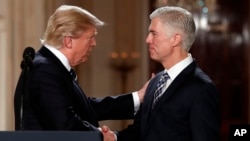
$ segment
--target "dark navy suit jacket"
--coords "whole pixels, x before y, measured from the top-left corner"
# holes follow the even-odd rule
[[[126,94],[118,96],[110,96],[102,99],[90,98],[87,97],[76,81],[74,81],[68,70],[63,65],[57,57],[46,48],[42,47],[35,55],[33,62],[33,69],[28,72],[26,77],[23,73],[20,76],[16,89],[14,98],[15,114],[15,122],[16,130],[69,130],[92,131],[96,131],[98,126],[98,121],[109,119],[130,119],[134,117],[134,107],[132,94]],[[23,116],[21,116],[20,108],[23,107]],[[22,103],[22,95],[24,96]]]
[[[160,76],[164,72],[161,72],[149,83],[143,103],[141,105],[140,110],[136,115],[134,123],[124,130],[118,133],[118,141],[123,141],[127,140],[132,141],[203,141],[218,141],[219,139],[220,120],[219,95],[214,84],[206,74],[199,68],[197,66],[196,62],[194,61],[181,72],[170,85],[156,104],[152,110],[153,94]]]

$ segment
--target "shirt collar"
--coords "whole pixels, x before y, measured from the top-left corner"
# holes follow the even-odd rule
[[[166,69],[165,68],[164,72],[167,72],[171,80],[174,80],[177,76],[177,74],[178,76],[180,72],[181,73],[187,66],[193,62],[193,59],[191,54],[189,52],[188,56],[189,57],[187,57],[183,60],[179,62],[169,69],[168,70]]]
[[[57,49],[52,46],[48,45],[49,44],[44,44],[44,46],[52,52],[62,63],[66,68],[69,72],[71,68],[71,67],[67,58],[64,54]]]

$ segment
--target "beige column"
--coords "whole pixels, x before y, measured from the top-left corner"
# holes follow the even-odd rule
[[[21,72],[20,63],[22,60],[22,56],[24,48],[28,46],[38,49],[40,46],[40,39],[45,28],[45,15],[46,11],[45,6],[46,0],[32,1],[34,0],[24,0],[20,1],[14,0],[1,0],[0,11],[1,15],[0,24],[0,42],[1,46],[0,51],[0,63],[1,67],[0,72],[0,114],[0,130],[14,130],[14,118],[13,99],[15,88],[20,72]]]
[[[9,72],[11,71],[11,62],[9,59],[11,54],[10,54],[8,49],[7,32],[6,26],[7,24],[7,17],[6,19],[7,9],[5,8],[5,4],[7,3],[7,0],[5,2],[4,0],[0,6],[0,14],[1,12],[0,19],[0,67],[1,65],[0,74],[0,114],[1,112],[0,119],[0,130],[4,130],[8,128],[6,127],[12,127],[12,122],[8,122],[8,120],[12,120],[12,112],[11,110],[9,111],[8,112],[7,107],[12,107],[11,100],[11,84],[12,78]]]

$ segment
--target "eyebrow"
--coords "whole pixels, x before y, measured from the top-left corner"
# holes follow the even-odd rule
[[[150,33],[156,33],[157,35],[158,32],[154,30],[149,30]]]

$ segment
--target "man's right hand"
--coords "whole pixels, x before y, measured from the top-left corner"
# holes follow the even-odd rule
[[[106,126],[105,125],[103,126],[100,128],[101,127],[97,128],[102,132],[104,138],[102,139],[105,141],[117,141],[117,139],[116,134],[112,131]]]

